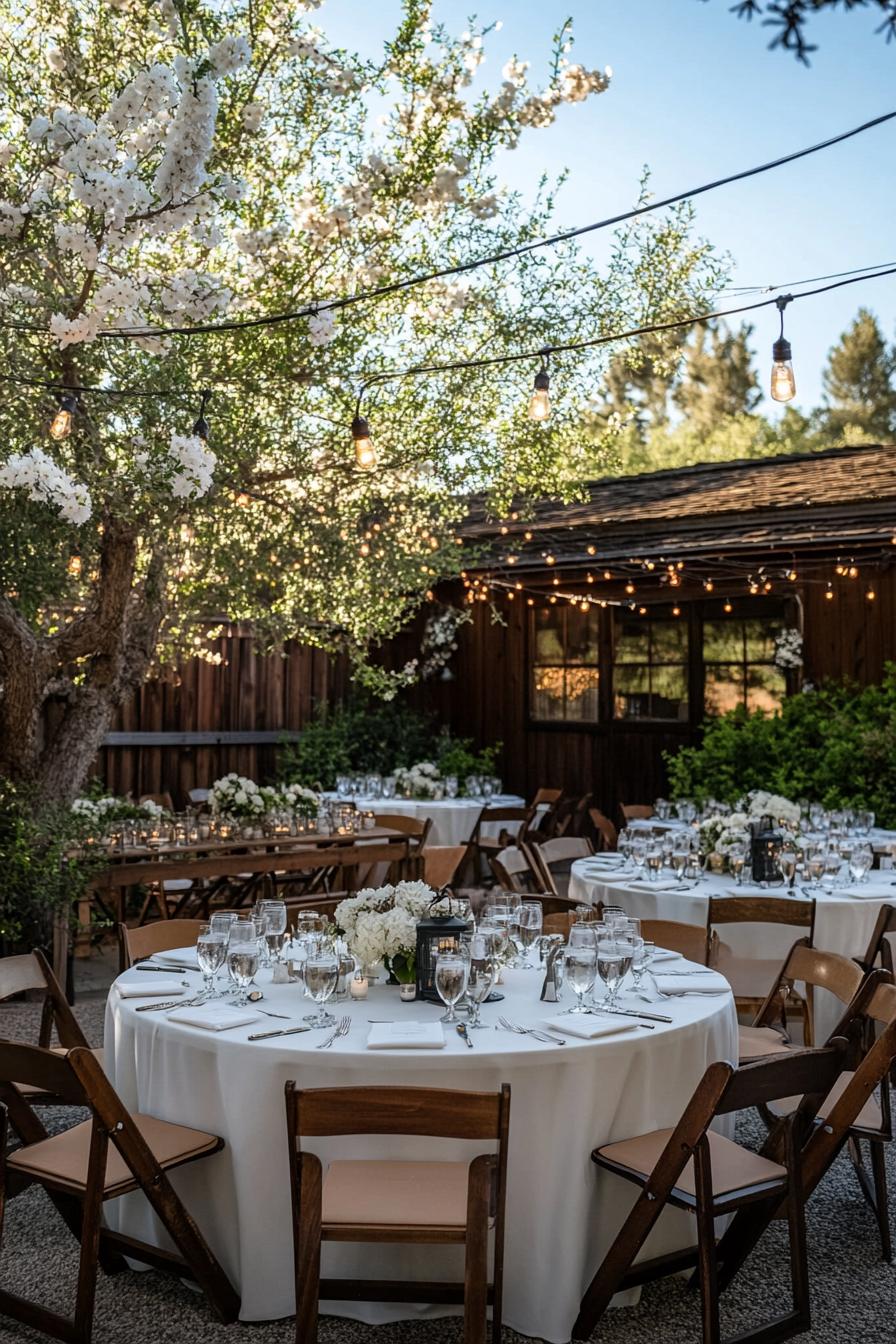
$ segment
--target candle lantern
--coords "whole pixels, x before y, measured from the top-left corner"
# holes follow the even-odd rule
[[[452,910],[453,895],[449,888],[443,888],[433,902],[428,917],[418,922],[416,929],[416,993],[418,998],[436,1002],[441,1002],[436,986],[435,977],[437,959],[440,953],[459,950],[461,935],[469,930],[467,921]],[[447,902],[447,913],[435,915],[432,908],[443,902]]]
[[[758,823],[754,823],[752,829],[751,854],[752,881],[758,884],[779,882],[783,880],[777,861],[777,857],[783,842],[782,835],[774,830],[771,818],[765,815]]]

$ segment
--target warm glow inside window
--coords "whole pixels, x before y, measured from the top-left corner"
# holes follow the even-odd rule
[[[531,715],[535,720],[551,721],[597,722],[599,714],[598,694],[599,670],[598,610],[592,607],[585,611],[559,603],[532,611]]]
[[[686,721],[688,717],[689,628],[685,610],[676,618],[670,608],[652,608],[645,616],[625,609],[615,612],[613,626],[613,691],[614,717],[618,719],[642,719]]]

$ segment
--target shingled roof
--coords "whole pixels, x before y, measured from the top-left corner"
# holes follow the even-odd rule
[[[589,546],[597,547],[600,558],[647,557],[673,552],[711,555],[781,550],[797,553],[848,546],[857,552],[889,545],[896,530],[896,446],[869,445],[831,449],[816,453],[703,464],[627,477],[609,477],[587,483],[587,500],[566,505],[547,499],[516,520],[489,520],[481,510],[472,509],[462,533],[469,541],[516,553],[518,568],[542,567],[546,550],[565,563],[589,563]],[[534,535],[528,543],[523,536],[527,530]]]

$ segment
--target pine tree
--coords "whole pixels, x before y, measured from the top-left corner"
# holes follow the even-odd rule
[[[862,430],[869,441],[890,442],[896,427],[896,349],[889,347],[874,314],[862,307],[853,322],[830,352],[823,378],[825,397],[823,419],[827,433],[841,438],[848,426]]]
[[[673,401],[690,427],[699,437],[707,438],[727,419],[754,411],[762,398],[749,341],[753,328],[745,323],[735,333],[724,324],[708,323],[698,326],[685,348],[685,355],[680,377],[672,392]]]

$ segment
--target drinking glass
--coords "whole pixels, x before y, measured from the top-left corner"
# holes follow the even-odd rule
[[[653,941],[637,937],[632,939],[633,951],[631,962],[631,968],[635,992],[640,992],[641,978],[648,969],[655,951],[655,946]]]
[[[258,968],[257,928],[253,920],[236,921],[231,927],[227,953],[227,962],[229,973],[240,991],[236,1001],[238,1006],[244,1006],[247,1002],[248,987],[254,978]]]
[[[509,945],[509,927],[507,923],[492,922],[487,917],[479,922],[477,932],[489,935],[493,938],[493,951],[498,964],[498,974],[500,975],[501,969],[508,965],[511,958],[511,953]]]
[[[528,969],[532,968],[532,963],[530,958],[531,950],[536,941],[541,934],[543,926],[543,909],[541,903],[534,901],[523,901],[520,906],[519,917],[519,940],[524,952],[522,967]]]
[[[586,995],[594,988],[597,956],[593,940],[590,946],[572,942],[568,944],[564,959],[564,978],[577,996],[576,1004],[566,1012],[572,1014],[585,1014],[589,1012],[584,1001]],[[574,926],[571,935],[577,929],[586,926]]]
[[[285,902],[272,900],[262,901],[261,911],[262,927],[269,962],[273,964],[281,960],[282,951],[287,923],[287,910]]]
[[[481,781],[480,776],[472,775],[465,778],[465,790],[466,796],[474,799],[478,799],[482,798]]]
[[[324,1005],[336,990],[339,973],[339,957],[331,947],[324,946],[311,949],[304,963],[303,974],[307,994],[318,1006],[317,1012],[307,1018],[313,1028],[322,1028],[335,1025],[336,1019],[324,1009]]]
[[[197,943],[197,961],[204,980],[202,998],[216,997],[215,982],[218,971],[224,963],[227,947],[226,938],[222,933],[215,931],[210,923],[202,923],[200,927]]]
[[[437,992],[448,1010],[441,1018],[444,1023],[455,1024],[459,1021],[454,1007],[466,990],[470,972],[470,961],[459,951],[450,951],[438,954],[436,962],[435,979]]]
[[[742,885],[743,879],[743,874],[746,858],[746,850],[745,845],[741,842],[735,842],[730,847],[728,853],[729,867],[734,876],[737,885]]]
[[[469,937],[469,973],[466,990],[467,995],[473,1006],[473,1013],[468,1024],[469,1028],[480,1028],[486,1025],[480,1021],[481,1006],[491,992],[498,974],[498,964],[494,937],[486,933],[476,932]]]
[[[825,869],[825,862],[823,853],[817,851],[808,855],[805,862],[805,868],[808,881],[807,884],[810,888],[818,888]]]
[[[607,937],[598,940],[597,949],[597,968],[599,976],[607,988],[606,1007],[613,1009],[623,976],[623,946],[614,938]],[[632,955],[631,950],[628,955],[628,962],[630,965]]]
[[[649,879],[651,882],[655,882],[659,878],[663,863],[663,851],[662,844],[658,842],[652,842],[647,846],[646,861]]]
[[[211,931],[218,934],[224,938],[225,944],[229,938],[230,930],[232,926],[238,919],[236,912],[219,912],[211,915],[209,922],[209,926]]]
[[[645,866],[647,858],[648,846],[646,838],[638,836],[633,840],[631,847],[631,857],[633,865],[639,879],[643,878]]]
[[[850,875],[855,883],[859,884],[867,881],[867,874],[873,865],[873,853],[871,847],[865,844],[854,846],[849,859],[849,867]]]
[[[673,872],[680,876],[682,875],[688,863],[690,856],[690,846],[687,841],[680,839],[676,839],[673,844],[670,860]]]
[[[453,775],[447,775],[444,780],[445,795],[449,799],[453,799],[457,797],[458,791],[458,778]]]
[[[794,845],[788,843],[783,846],[777,856],[777,865],[787,886],[792,887],[794,882],[797,862],[797,851]]]
[[[838,851],[830,850],[824,856],[824,868],[822,878],[822,887],[826,892],[831,893],[835,886],[841,870],[842,860]]]
[[[397,781],[395,775],[389,775],[382,778],[381,792],[383,799],[392,799],[395,795]]]

